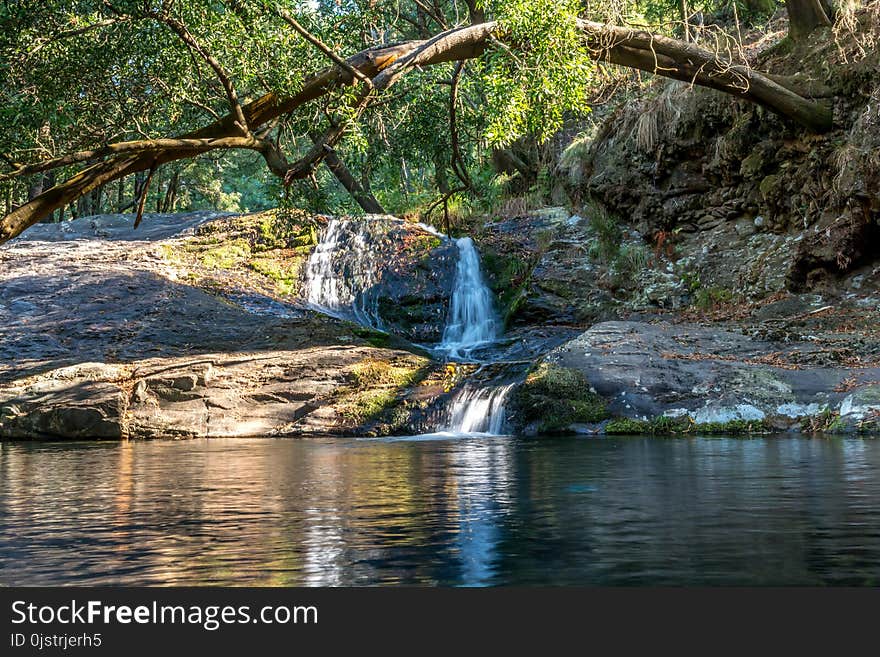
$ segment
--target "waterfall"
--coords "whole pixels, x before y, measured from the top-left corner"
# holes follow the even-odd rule
[[[515,384],[509,383],[502,386],[474,387],[467,384],[458,392],[451,404],[446,423],[445,430],[458,433],[486,433],[494,435],[502,434],[505,418],[505,402],[508,395]]]
[[[379,314],[379,298],[385,269],[389,264],[389,247],[399,237],[390,231],[389,224],[399,220],[379,216],[360,220],[331,218],[306,264],[303,297],[309,306],[328,314],[384,330],[386,326]],[[480,258],[472,238],[464,237],[456,240],[458,255],[447,316],[440,343],[436,345],[436,352],[449,358],[474,360],[472,351],[497,342],[501,324],[493,305],[493,294],[486,284],[480,266]],[[477,375],[454,394],[441,421],[442,430],[457,433],[502,434],[505,420],[505,402],[510,392],[525,373],[521,363],[486,363]],[[444,239],[448,237],[423,224],[422,229]]]
[[[362,324],[379,329],[385,328],[378,312],[378,299],[373,288],[378,283],[381,264],[376,255],[377,251],[371,243],[370,222],[332,218],[307,262],[304,287],[304,296],[309,306],[331,315],[346,319],[352,319]]]
[[[493,307],[492,294],[485,282],[480,267],[479,256],[471,238],[463,237],[455,241],[459,250],[459,257],[448,317],[441,342],[437,349],[454,358],[467,358],[475,348],[494,342],[498,336],[499,321]]]

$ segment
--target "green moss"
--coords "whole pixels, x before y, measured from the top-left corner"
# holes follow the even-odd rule
[[[605,401],[593,391],[582,373],[574,369],[543,363],[534,371],[527,378],[514,392],[511,399],[511,410],[523,426],[538,422],[538,431],[549,433],[565,430],[572,423],[597,422],[607,417]]]
[[[255,257],[248,262],[248,267],[274,281],[277,291],[282,294],[296,294],[299,284],[299,275],[303,262],[302,258],[291,258],[284,260],[266,257],[262,258]]]
[[[710,287],[701,288],[694,291],[694,303],[698,308],[705,309],[710,309],[720,304],[732,302],[735,296],[731,291],[721,287],[715,286]]]
[[[764,433],[768,431],[768,425],[763,421],[736,420],[725,422],[696,424],[687,416],[676,418],[659,416],[649,420],[641,420],[626,418],[616,418],[608,422],[605,427],[605,433],[611,435],[634,435],[639,434],[662,435],[681,435],[686,434],[709,435],[738,435]]]
[[[351,384],[340,390],[336,406],[340,415],[352,424],[359,425],[378,420],[388,413],[394,424],[400,424],[400,417],[394,418],[397,407],[405,404],[402,398],[406,390],[425,378],[429,370],[429,360],[421,357],[411,356],[392,360],[369,358],[355,365],[350,371]]]
[[[417,242],[417,248],[421,251],[425,251],[427,256],[432,251],[442,245],[442,240],[435,235],[431,235],[429,234],[415,238]]]
[[[248,242],[242,239],[237,239],[230,242],[219,245],[215,247],[206,249],[200,253],[199,257],[200,263],[209,268],[226,269],[230,269],[234,267],[251,256],[251,250]]]
[[[481,267],[485,275],[489,286],[495,294],[506,325],[514,315],[517,309],[527,295],[526,290],[530,281],[536,258],[498,253],[487,249],[481,255]]]
[[[767,423],[762,420],[734,420],[726,422],[708,423],[694,425],[694,432],[700,434],[714,434],[737,435],[767,433],[770,429]]]
[[[643,420],[639,420],[627,418],[616,418],[609,421],[605,426],[605,433],[611,435],[631,435],[651,433],[650,426],[650,422]]]
[[[378,348],[384,348],[388,346],[391,340],[391,335],[365,327],[355,327],[352,332],[357,336],[365,340],[371,345]]]
[[[425,300],[417,296],[407,296],[402,298],[394,299],[382,296],[378,301],[378,313],[387,322],[405,331],[419,324],[432,322],[437,320],[431,315],[431,310],[425,306]]]
[[[397,397],[393,390],[371,390],[360,392],[347,401],[339,410],[342,416],[353,423],[361,424],[376,417],[395,403]]]
[[[354,366],[351,372],[355,382],[360,388],[378,385],[392,385],[398,387],[405,387],[411,384],[419,372],[421,366],[425,365],[422,359],[390,361],[379,359],[367,359]]]
[[[318,242],[318,230],[314,220],[304,213],[291,210],[277,209],[263,212],[244,219],[249,223],[241,228],[247,229],[252,225],[256,230],[254,237],[254,251],[260,251],[287,248],[296,248],[305,247],[310,248]]]

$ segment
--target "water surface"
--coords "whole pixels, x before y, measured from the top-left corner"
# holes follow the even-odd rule
[[[505,437],[436,438],[414,440],[214,440],[93,443],[0,443],[0,584],[458,585],[817,584],[879,585],[880,578],[880,440],[774,438],[745,440],[718,438],[524,439]]]

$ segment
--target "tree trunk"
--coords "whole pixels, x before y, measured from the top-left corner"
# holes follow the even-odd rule
[[[691,41],[688,20],[689,18],[688,13],[687,0],[678,0],[680,17],[683,25],[683,39],[686,43]]]
[[[160,211],[164,213],[174,212],[174,206],[176,201],[177,189],[179,181],[179,171],[175,171],[172,175],[168,182],[165,196],[162,207]]]
[[[54,170],[48,172],[44,175],[43,184],[44,190],[54,187],[56,179],[56,173]],[[50,213],[45,221],[50,222],[60,222],[60,218],[56,219],[54,216],[54,213]]]
[[[794,40],[801,40],[805,38],[818,28],[831,26],[831,22],[826,13],[820,0],[786,0],[786,8],[789,20],[789,35]]]
[[[531,185],[534,181],[537,173],[521,158],[509,148],[497,148],[493,151],[492,158],[497,171],[510,174],[514,174],[519,173],[523,182],[524,187]]]
[[[28,186],[28,202],[36,198],[42,194],[44,185],[44,174],[38,173],[32,177],[30,184]]]
[[[384,209],[370,191],[362,186],[338,157],[332,149],[326,153],[324,161],[327,167],[338,181],[365,212],[372,214],[386,214]],[[317,133],[310,133],[310,137],[314,143],[319,143],[321,138]]]
[[[100,186],[94,190],[92,194],[92,201],[91,214],[94,215],[101,214],[102,206],[103,186]]]
[[[162,192],[162,182],[161,175],[159,171],[157,171],[155,177],[156,181],[154,185],[156,198],[155,199],[155,209],[156,213],[162,213],[162,203],[164,199],[164,195]]]

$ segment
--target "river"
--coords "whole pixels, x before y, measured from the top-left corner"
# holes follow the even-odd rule
[[[852,439],[758,438],[525,438],[484,436],[316,440],[260,439],[80,443],[0,442],[0,585],[109,584],[144,585],[663,585],[880,584],[880,441]]]

